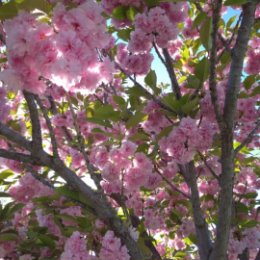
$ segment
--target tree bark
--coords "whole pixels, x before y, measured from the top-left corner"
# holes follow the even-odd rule
[[[209,259],[212,260],[227,260],[227,252],[229,237],[231,222],[231,216],[233,196],[234,161],[233,136],[236,112],[237,100],[241,82],[241,77],[243,68],[243,64],[246,53],[252,27],[254,23],[254,17],[257,1],[253,1],[243,5],[243,16],[241,25],[238,32],[238,36],[232,54],[231,68],[230,69],[225,100],[223,119],[224,123],[221,132],[221,161],[222,169],[220,177],[220,188],[218,218],[215,243],[212,253]]]
[[[197,244],[199,249],[200,260],[207,260],[209,256],[212,249],[212,243],[211,241],[207,223],[206,222],[201,209],[200,202],[199,194],[197,184],[196,174],[196,170],[194,164],[194,162],[191,162],[183,166],[180,166],[181,172],[190,189],[191,193],[191,201],[193,212],[193,217],[194,221],[197,240]]]

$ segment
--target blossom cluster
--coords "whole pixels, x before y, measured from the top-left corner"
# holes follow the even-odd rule
[[[32,198],[47,196],[49,196],[53,194],[53,190],[39,181],[34,178],[30,173],[27,173],[19,179],[19,183],[17,185],[13,186],[8,190],[10,194],[16,201],[25,203],[29,202]]]
[[[161,139],[159,143],[161,150],[165,152],[168,156],[172,157],[175,162],[181,164],[186,163],[192,160],[197,150],[202,150],[206,149],[210,147],[212,143],[214,134],[216,133],[216,128],[211,124],[207,121],[202,121],[198,127],[196,120],[191,118],[187,117],[182,119],[178,127],[174,128],[172,132],[168,136]]]
[[[108,47],[112,39],[106,32],[106,24],[105,20],[102,16],[102,7],[93,1],[88,1],[68,11],[63,4],[58,4],[53,11],[52,26],[38,20],[35,15],[22,12],[14,19],[6,21],[4,25],[5,32],[7,36],[6,43],[8,54],[8,68],[1,73],[0,77],[10,88],[17,89],[26,90],[37,94],[42,93],[46,90],[46,85],[42,78],[48,79],[55,84],[71,91],[91,91],[97,87],[101,82],[109,82],[112,78],[112,74],[114,69],[108,58],[101,62],[99,58],[97,49],[102,49]],[[100,77],[101,70],[103,77]]]
[[[106,151],[106,148],[100,147],[93,149],[90,157],[90,161],[97,167],[102,171],[102,176],[104,180],[101,183],[102,187],[108,194],[117,193],[122,194],[120,193],[129,194],[139,190],[143,186],[147,188],[152,187],[161,179],[153,171],[153,167],[152,163],[148,157],[143,153],[136,153],[136,145],[129,141],[123,143],[121,147],[113,149],[109,152]]]
[[[135,31],[131,35],[131,39],[129,43],[129,51],[138,53],[143,52],[149,51],[152,47],[152,43],[155,42],[158,46],[162,48],[166,48],[168,44],[171,40],[175,40],[179,31],[177,25],[178,23],[183,21],[185,17],[185,13],[187,10],[187,6],[183,3],[173,4],[175,3],[165,3],[160,7],[156,7],[149,10],[147,14],[144,13],[136,15],[135,20]]]
[[[115,236],[113,231],[107,231],[102,241],[102,247],[100,251],[99,256],[100,260],[130,260],[130,256],[129,255],[126,246],[122,246],[121,243],[120,239],[116,237]]]

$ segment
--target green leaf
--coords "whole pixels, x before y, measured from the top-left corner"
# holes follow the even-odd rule
[[[12,2],[9,2],[5,4],[3,4],[0,8],[0,19],[3,20],[9,19],[12,18],[18,14],[17,4],[14,1],[10,1]]]
[[[132,6],[130,6],[127,11],[126,15],[128,19],[132,22],[134,21],[136,13],[137,13],[135,8]]]
[[[0,19],[3,20],[9,19],[15,17],[18,13],[18,11],[22,10],[29,11],[29,12],[34,10],[37,9],[46,13],[49,14],[52,9],[52,5],[50,4],[45,0],[12,0],[7,3],[2,5],[0,8]]]
[[[195,76],[201,81],[201,85],[205,80],[205,78],[206,80],[209,74],[209,62],[207,58],[202,58],[204,59],[200,60],[198,64],[196,64],[195,69]]]
[[[122,20],[126,18],[127,12],[127,7],[125,6],[119,5],[121,6],[116,7],[112,12],[112,16],[117,19],[120,20]]]
[[[140,152],[147,153],[150,146],[146,143],[143,143],[139,145],[136,151],[136,152]]]
[[[55,249],[56,247],[55,239],[51,235],[37,234],[38,239],[42,242],[43,245],[48,247],[52,249]]]
[[[118,106],[119,104],[119,107],[124,108],[128,107],[127,106],[127,103],[124,99],[123,97],[119,96],[113,96],[113,100],[115,101]]]
[[[200,29],[200,38],[202,43],[206,50],[209,50],[211,47],[211,30],[212,18],[208,17],[207,17],[202,25]]]
[[[109,133],[104,131],[99,128],[95,127],[97,128],[93,128],[91,131],[92,133],[97,134],[101,134],[107,136],[113,136],[113,134]]]
[[[224,51],[223,55],[222,55],[220,60],[222,64],[222,65],[227,66],[225,65],[229,64],[230,60],[231,60],[231,56],[229,52],[225,51]]]
[[[197,98],[195,98],[191,100],[182,106],[181,109],[185,114],[190,114],[196,107],[197,109],[197,107],[199,103],[199,99]]]
[[[259,195],[257,193],[254,192],[248,193],[242,196],[248,199],[254,199]]]
[[[87,118],[87,121],[90,122],[103,126],[110,128],[112,128],[112,126],[109,121],[96,118]]]
[[[146,241],[140,236],[139,237],[137,243],[139,249],[139,251],[140,249],[143,254],[144,259],[146,259],[150,258],[151,251],[150,250],[146,245]]]
[[[248,209],[249,210],[247,206],[244,204],[240,202],[238,202],[235,204],[235,208],[237,212],[242,213],[248,213]]]
[[[0,58],[0,63],[5,63],[9,60],[7,58]]]
[[[8,193],[4,192],[0,192],[0,197],[11,197]]]
[[[156,140],[158,141],[162,138],[169,135],[173,128],[173,126],[170,126],[163,128],[161,132],[156,136]]]
[[[134,141],[132,142],[141,141],[147,141],[149,140],[149,136],[148,138],[147,134],[140,132],[139,134],[139,132],[135,134],[131,136],[130,136],[129,140]]]
[[[21,3],[17,4],[17,9],[20,10],[32,11],[36,9],[40,10],[48,14],[52,9],[52,5],[49,4],[48,1],[44,0],[23,0]]]
[[[237,17],[237,15],[235,15],[231,17],[228,21],[226,25],[227,28],[231,28],[229,27],[233,24]]]
[[[157,6],[160,2],[159,0],[145,0],[146,5],[149,7],[153,7]]]
[[[19,240],[17,239],[19,238],[17,234],[13,233],[1,233],[0,236],[0,242],[11,241]]]
[[[201,24],[203,20],[207,18],[207,14],[203,12],[200,12],[194,20],[192,26],[193,29],[200,25]]]
[[[8,208],[8,212],[7,210],[5,217],[7,219],[11,219],[16,212],[21,210],[24,206],[24,204],[20,203],[13,202],[12,206]]]
[[[146,97],[147,95],[145,91],[141,88],[137,86],[136,86],[129,88],[128,91],[129,94],[135,96],[139,97],[142,96]]]
[[[189,236],[190,242],[191,240],[193,244],[197,244],[197,238],[195,234],[190,234]]]
[[[258,221],[254,220],[244,220],[244,221],[240,223],[241,227],[246,228],[252,228],[258,225]]]
[[[120,120],[120,113],[117,111],[115,111],[112,105],[102,105],[102,106],[98,108],[98,109],[94,111],[94,115],[93,117],[98,119],[109,120],[116,121]]]
[[[5,170],[0,173],[0,180],[4,180],[9,177],[13,175],[14,174],[11,170],[7,169],[9,170]]]
[[[256,79],[255,75],[250,75],[248,76],[247,76],[243,83],[246,89],[250,89],[253,84],[255,83]]]
[[[260,86],[255,87],[252,91],[251,96],[255,96],[260,94]]]
[[[58,194],[63,195],[74,200],[79,200],[79,196],[78,193],[72,190],[65,186],[60,186],[62,187],[57,187],[55,190]]]
[[[77,219],[76,220],[80,228],[86,232],[88,232],[92,231],[93,227],[92,228],[91,221],[85,216],[83,217],[77,217]]]
[[[130,35],[132,31],[132,29],[128,28],[126,29],[124,29],[118,30],[117,34],[119,38],[125,41],[131,40],[130,39]]]
[[[154,94],[158,95],[161,92],[159,88],[157,88],[157,78],[156,74],[154,70],[150,70],[150,71],[147,75],[144,80],[147,85],[153,90]]]
[[[200,81],[197,77],[193,75],[189,75],[187,79],[188,86],[186,87],[196,89],[200,87]]]
[[[233,5],[237,5],[235,6],[240,5],[247,3],[248,0],[226,0],[224,4],[224,5],[228,6]]]
[[[174,111],[179,112],[181,108],[181,105],[179,101],[177,100],[176,99],[173,93],[170,93],[166,95],[162,98],[163,103],[167,105],[173,109]]]
[[[69,99],[71,103],[77,107],[78,105],[78,99],[75,97],[71,96]]]
[[[148,117],[147,115],[139,111],[138,111],[131,117],[130,118],[126,123],[126,126],[128,129],[135,126],[141,122],[145,121]]]

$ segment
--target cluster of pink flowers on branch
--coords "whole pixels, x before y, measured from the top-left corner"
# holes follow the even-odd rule
[[[4,28],[6,33],[9,67],[1,73],[1,78],[10,88],[26,90],[37,94],[42,93],[46,90],[46,85],[41,78],[45,78],[58,85],[63,87],[68,91],[75,91],[79,90],[92,91],[102,82],[106,83],[112,80],[113,66],[109,60],[99,61],[99,55],[97,49],[102,49],[108,47],[112,40],[106,32],[106,26],[105,19],[101,16],[102,8],[91,0],[79,6],[68,11],[62,4],[58,4],[53,11],[53,27],[47,24],[42,22],[33,14],[21,13],[15,19],[5,22]],[[103,77],[100,77],[101,70]]]

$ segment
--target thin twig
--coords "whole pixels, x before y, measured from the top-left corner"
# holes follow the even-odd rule
[[[48,115],[48,112],[46,108],[43,104],[41,100],[38,96],[35,96],[35,98],[39,106],[42,111],[44,117],[48,128],[51,140],[52,148],[54,157],[59,157],[58,148],[58,146],[54,131],[51,121]]]
[[[155,42],[153,42],[153,46],[154,48],[156,53],[161,61],[165,66],[166,67],[167,66],[166,62],[160,52]]]
[[[206,159],[203,154],[199,151],[196,152],[199,154],[199,155],[201,159],[204,163],[207,168],[213,176],[215,178],[218,180],[219,180],[219,177],[211,167],[208,163]]]
[[[225,48],[224,49],[220,54],[218,57],[218,61],[220,61],[221,58],[225,51],[225,50],[229,52],[231,52],[232,51],[230,47],[231,44],[234,38],[239,27],[239,25],[242,19],[242,13],[241,13],[235,26],[233,29],[232,35],[231,36],[229,40],[228,41],[224,40],[225,44],[224,45]],[[220,35],[222,36],[221,33]],[[227,47],[228,45],[228,49]]]
[[[260,127],[260,119],[258,119],[258,122],[257,120],[256,125],[251,131],[248,135],[241,143],[234,151],[234,156],[235,156],[239,153],[241,149],[252,141],[255,136],[255,135]]]
[[[90,163],[88,156],[85,150],[84,138],[83,137],[80,131],[80,129],[77,120],[77,115],[76,115],[71,102],[68,100],[69,107],[72,115],[74,127],[76,131],[78,142],[79,147],[78,147],[83,156],[85,161],[90,175],[93,180],[94,180],[95,184],[100,192],[102,189],[100,183],[101,180],[100,175],[98,175],[97,176],[95,167]],[[69,96],[66,97],[69,99]]]
[[[158,175],[169,185],[172,189],[181,194],[185,197],[190,200],[190,196],[185,193],[172,184],[159,170],[156,166],[155,169],[155,170]]]
[[[119,64],[115,63],[122,73],[123,72],[135,85],[136,86],[141,89],[148,98],[151,99],[162,108],[166,110],[175,114],[178,113],[171,108],[163,103],[153,95],[147,90],[134,78],[125,71]]]

